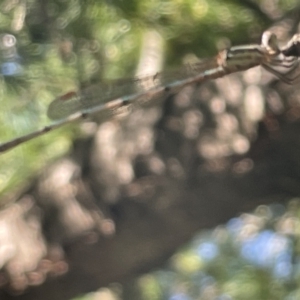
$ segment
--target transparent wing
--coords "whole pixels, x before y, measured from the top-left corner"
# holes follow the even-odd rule
[[[125,79],[104,82],[96,84],[76,92],[70,92],[57,98],[49,105],[47,114],[49,118],[56,120],[65,118],[74,113],[82,111],[86,109],[90,109],[102,103],[105,103],[111,100],[120,98],[120,97],[148,90],[152,88],[165,85],[175,80],[180,80],[184,78],[218,67],[216,59],[210,59],[191,65],[187,65],[179,70],[171,72],[165,72],[152,75],[141,78]]]

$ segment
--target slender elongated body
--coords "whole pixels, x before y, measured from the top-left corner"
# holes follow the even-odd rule
[[[134,79],[131,81],[137,85],[143,86],[142,82],[147,81],[151,82],[151,88],[145,90],[137,89],[139,90],[132,89],[128,81],[124,83],[125,90],[117,87],[112,84],[99,84],[77,92],[71,92],[57,98],[49,105],[48,114],[51,119],[59,119],[55,122],[38,130],[4,143],[0,145],[0,152],[6,151],[64,125],[87,117],[102,112],[107,112],[110,114],[122,107],[134,104],[142,99],[151,99],[164,93],[168,93],[194,83],[199,83],[211,79],[219,78],[225,75],[239,71],[243,71],[256,66],[260,65],[286,83],[291,84],[294,79],[290,79],[286,75],[298,66],[298,60],[299,52],[296,52],[294,48],[299,44],[294,37],[287,45],[280,50],[277,44],[277,40],[275,35],[267,31],[262,36],[261,44],[234,46],[227,50],[223,50],[215,57],[206,61],[187,66],[179,77],[181,79],[164,83],[164,74],[158,74],[146,77],[142,79]],[[276,70],[276,67],[286,68],[288,72],[282,73]],[[129,90],[125,89],[130,86]]]

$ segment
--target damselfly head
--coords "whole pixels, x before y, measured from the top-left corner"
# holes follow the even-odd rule
[[[265,31],[262,36],[261,45],[267,50],[268,54],[272,55],[276,55],[280,53],[280,48],[279,50],[277,36],[273,33],[269,31]]]

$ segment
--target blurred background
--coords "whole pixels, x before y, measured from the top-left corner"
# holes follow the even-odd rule
[[[119,124],[128,130],[120,136],[120,130],[114,122],[97,126],[93,121],[66,126],[0,156],[0,203],[2,207],[0,242],[0,284],[4,290],[3,299],[38,299],[49,290],[40,289],[41,294],[35,294],[35,288],[46,283],[50,272],[56,279],[73,270],[69,285],[51,295],[52,299],[143,299],[147,300],[234,299],[300,299],[299,272],[299,183],[297,126],[293,138],[266,149],[269,139],[288,136],[289,128],[281,131],[281,122],[297,124],[299,117],[297,87],[287,87],[258,68],[185,91],[176,98],[164,99],[167,104],[158,103],[159,110],[150,107],[146,114],[139,115],[140,108]],[[2,0],[0,4],[0,142],[23,135],[51,122],[47,116],[47,108],[53,99],[68,92],[115,79],[146,75],[162,70],[177,70],[180,65],[216,55],[219,50],[235,45],[259,43],[263,31],[269,29],[276,33],[282,45],[298,30],[300,15],[299,0],[157,0],[145,1],[137,0],[75,1],[55,0]],[[180,192],[194,192],[171,204],[183,211],[190,198],[199,197],[197,179],[207,188],[212,198],[218,194],[218,187],[211,184],[212,177],[220,184],[220,193],[227,190],[227,182],[220,179],[233,173],[232,192],[212,203],[209,199],[190,207],[191,212],[204,206],[211,210],[203,213],[203,221],[196,222],[156,260],[142,262],[128,270],[98,281],[100,290],[96,291],[97,281],[71,291],[77,272],[90,273],[82,268],[73,267],[74,261],[87,258],[73,252],[83,235],[86,247],[99,243],[106,238],[112,243],[128,217],[134,229],[138,227],[135,213],[142,217],[158,213],[163,217],[173,194],[166,196],[156,189],[172,190],[173,184],[181,187]],[[28,240],[38,240],[36,254],[20,242],[26,226],[35,230]],[[174,214],[167,236],[176,235],[175,223],[183,216]],[[131,200],[140,209],[129,215],[123,206]],[[263,174],[267,168],[266,181],[258,177],[249,184],[247,174]],[[60,187],[63,195],[58,193],[54,182],[73,182]],[[150,243],[136,252],[151,251],[154,244]],[[248,188],[253,192],[248,202],[243,200]],[[76,202],[62,202],[69,198],[70,188]],[[48,272],[41,262],[55,266]],[[96,155],[94,151],[98,146],[105,150]],[[108,166],[105,161],[115,160],[114,164]],[[152,233],[159,235],[159,225]],[[38,261],[32,262],[29,258],[36,256]],[[16,232],[16,239],[7,237]],[[285,151],[277,153],[272,147]],[[94,147],[91,141],[96,136]]]

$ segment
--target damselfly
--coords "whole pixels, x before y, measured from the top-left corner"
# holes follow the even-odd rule
[[[125,81],[123,85],[124,88],[120,88],[120,84],[101,84],[89,87],[80,91],[68,93],[55,99],[49,106],[48,114],[51,118],[59,120],[45,127],[2,144],[0,144],[0,152],[6,151],[64,125],[87,117],[102,112],[112,114],[118,109],[139,103],[141,100],[146,101],[150,100],[165,93],[173,92],[186,86],[195,83],[199,83],[211,79],[219,78],[231,73],[245,70],[260,65],[286,83],[290,84],[297,78],[289,78],[288,76],[298,65],[298,59],[299,53],[294,50],[299,43],[295,41],[295,37],[288,42],[286,46],[280,49],[278,46],[276,35],[267,31],[263,33],[262,37],[261,44],[235,46],[220,52],[216,57],[194,65],[186,66],[178,75],[177,80],[165,83],[164,73],[150,76],[140,79],[134,79],[133,82],[139,87],[143,87],[144,89],[135,90]],[[146,82],[148,87],[144,88]],[[286,68],[286,72],[281,71]]]
[[[178,80],[195,76],[198,74],[203,74],[203,78],[197,80],[198,82],[207,79],[211,79],[227,74],[248,69],[260,65],[288,84],[293,81],[273,67],[282,67],[290,70],[296,67],[297,57],[287,57],[283,55],[277,45],[277,40],[275,35],[269,32],[265,32],[262,37],[262,41],[261,45],[248,45],[231,47],[229,50],[225,50],[221,52],[214,58],[199,62],[192,65],[186,65],[178,73],[162,73],[149,76],[140,79],[136,78],[132,80],[119,80],[97,84],[75,92],[70,92],[59,97],[50,104],[48,110],[48,116],[52,119],[56,120],[65,118],[74,113],[97,107],[100,103],[104,103],[127,94],[132,94],[136,92],[141,92],[155,87],[166,86],[174,80]]]

